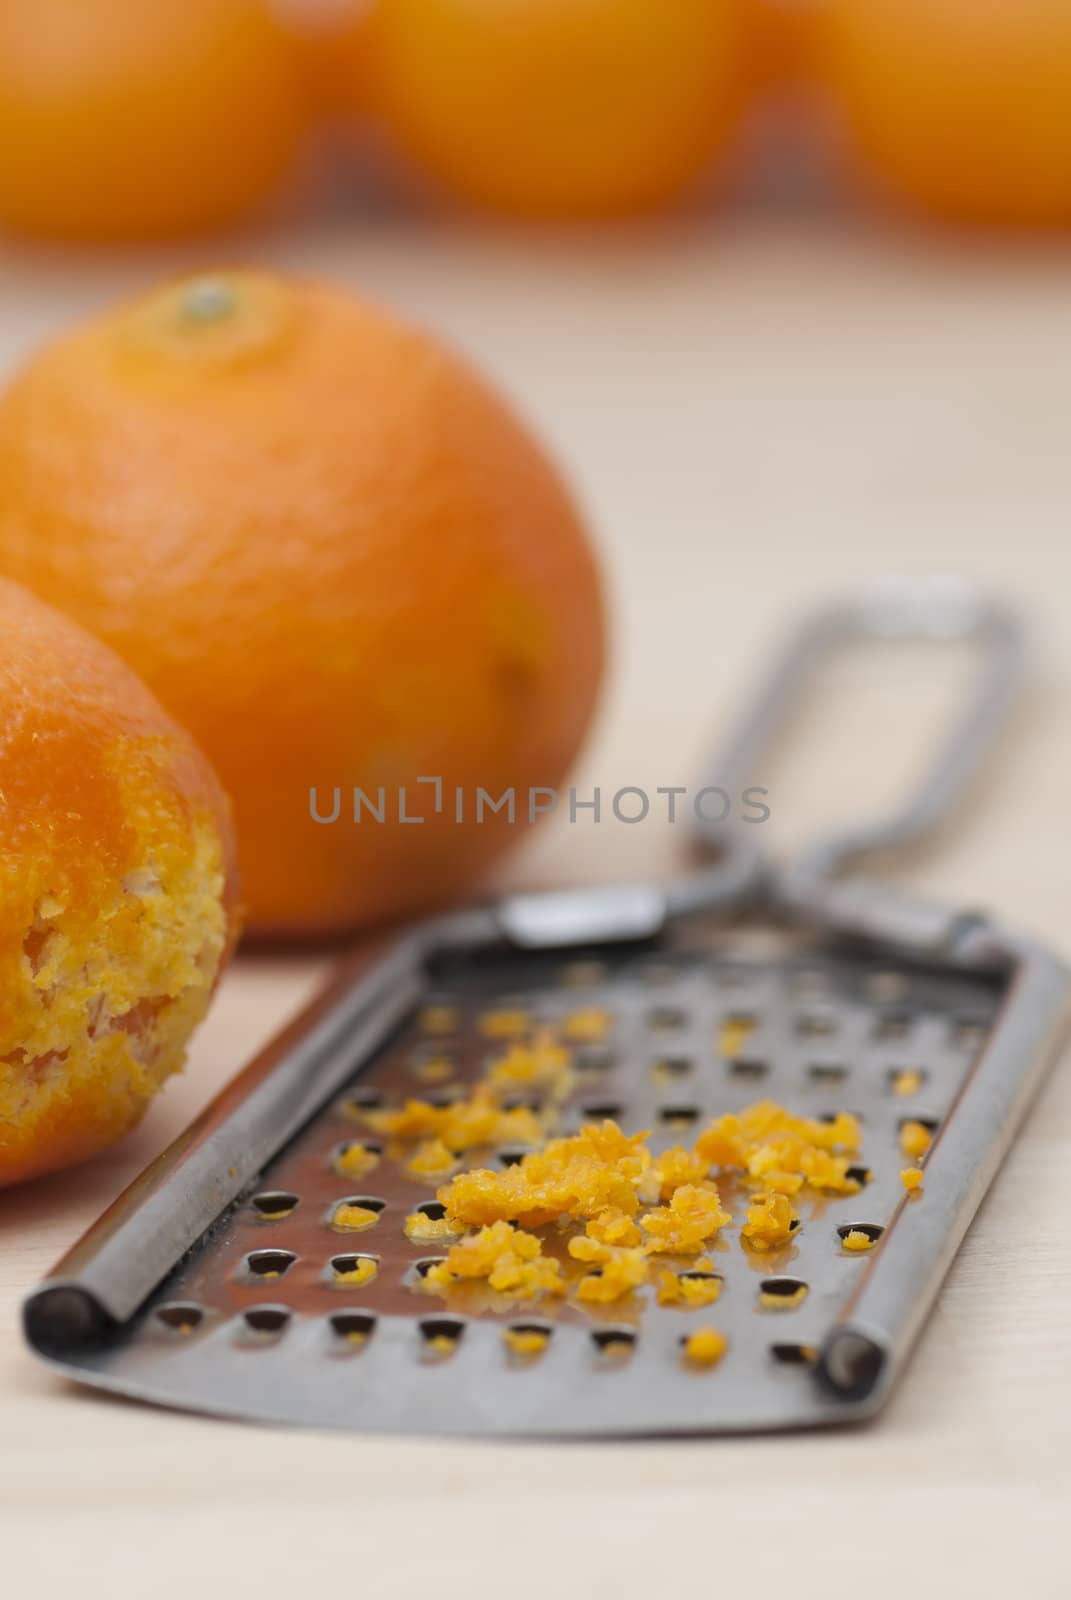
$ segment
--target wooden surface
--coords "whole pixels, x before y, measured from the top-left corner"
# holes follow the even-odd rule
[[[1071,302],[1068,253],[973,249],[747,218],[724,228],[565,245],[425,231],[416,223],[274,235],[225,252],[334,273],[448,330],[526,406],[572,471],[591,510],[611,576],[617,656],[598,731],[577,780],[583,787],[683,783],[781,624],[808,600],[887,570],[962,570],[1021,600],[1037,625],[1040,649],[1030,695],[979,800],[905,876],[944,895],[989,903],[1069,951],[1071,630],[1066,621],[1071,564]],[[6,1594],[152,1597],[364,1592],[375,1596],[706,1597],[719,1592],[886,1598],[913,1594],[1064,1596],[1071,1576],[1065,1521],[1071,1485],[1071,1085],[1059,1066],[952,1271],[907,1377],[878,1425],[854,1433],[685,1444],[507,1447],[283,1434],[171,1415],[82,1395],[49,1376],[24,1354],[15,1322],[20,1295],[316,983],[323,962],[312,959],[239,962],[195,1045],[190,1065],[132,1140],[89,1168],[8,1194],[0,1202],[0,1555]],[[912,660],[889,672],[837,669],[780,762],[755,777],[772,787],[771,840],[798,841],[825,818],[865,809],[905,766],[938,707],[943,670]],[[4,366],[67,318],[200,255],[73,258],[0,250],[0,361]],[[572,827],[556,821],[508,868],[509,882],[540,883],[656,871],[678,860],[684,841],[668,825]]]

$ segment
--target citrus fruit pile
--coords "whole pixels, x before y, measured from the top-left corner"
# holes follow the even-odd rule
[[[366,135],[409,189],[513,217],[591,220],[665,208],[735,170],[754,110],[788,93],[833,116],[841,136],[837,165],[859,169],[879,190],[917,209],[961,221],[1039,226],[1071,224],[1071,8],[1062,0],[978,4],[978,0],[152,0],[0,0],[0,223],[32,233],[75,239],[139,238],[188,232],[233,222],[284,195],[320,125],[341,124]]]

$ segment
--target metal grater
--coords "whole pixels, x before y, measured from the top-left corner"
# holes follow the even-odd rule
[[[975,640],[986,656],[979,684],[926,782],[898,815],[848,837],[826,841],[788,869],[769,867],[742,828],[712,866],[674,883],[519,896],[424,923],[350,959],[324,994],[241,1074],[99,1220],[27,1300],[24,1325],[31,1347],[61,1373],[93,1386],[169,1406],[269,1422],[374,1431],[541,1436],[709,1433],[797,1427],[861,1419],[880,1409],[1062,1033],[1069,974],[1048,952],[966,908],[936,906],[842,872],[859,857],[915,838],[950,810],[1002,719],[1021,671],[1019,624],[959,584],[895,584],[812,618],[790,644],[713,772],[726,788],[747,775],[820,650],[887,637]],[[417,1181],[386,1149],[360,1182],[340,1178],[334,1163],[370,1105],[452,1092],[482,1075],[490,1048],[480,1019],[504,1007],[550,1024],[592,1008],[612,1017],[609,1035],[576,1051],[578,1087],[559,1115],[562,1132],[609,1115],[629,1131],[651,1127],[653,1151],[686,1138],[712,1116],[767,1096],[816,1117],[851,1109],[864,1123],[858,1194],[798,1199],[803,1223],[784,1250],[760,1258],[742,1248],[737,1227],[743,1196],[722,1185],[735,1219],[711,1254],[723,1291],[709,1312],[660,1306],[647,1288],[612,1306],[587,1309],[570,1299],[519,1305],[482,1287],[432,1296],[422,1274],[444,1247],[410,1242],[405,1217],[437,1206],[434,1183]],[[899,1126],[908,1116],[934,1131],[920,1194],[904,1194]],[[718,1366],[699,1370],[681,1356],[686,1332],[711,1321],[729,1338]],[[336,1203],[353,1198],[377,1216],[364,1233],[342,1236],[330,1224]],[[535,1355],[520,1356],[503,1335],[512,1328],[549,1334]],[[337,1281],[359,1256],[375,1258],[375,1278],[358,1289]],[[520,1151],[489,1148],[466,1155],[465,1166],[508,1164]],[[850,1228],[878,1241],[861,1254],[843,1248]],[[428,1085],[429,1042],[448,1081]]]

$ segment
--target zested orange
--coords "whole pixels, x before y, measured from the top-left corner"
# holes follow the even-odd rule
[[[462,893],[525,826],[528,788],[556,786],[574,757],[591,715],[603,663],[604,628],[599,579],[582,521],[561,477],[501,397],[437,340],[334,286],[253,272],[221,272],[172,283],[63,337],[31,361],[0,401],[0,566],[111,643],[203,744],[234,801],[250,925],[261,931],[296,933],[337,930],[433,906]],[[515,811],[476,813],[477,788],[497,800],[511,785],[518,789]],[[382,803],[382,824],[364,809],[354,821],[353,787]]]
[[[234,848],[228,808],[213,772],[188,735],[177,727],[132,672],[108,649],[15,584],[0,579],[0,1186],[63,1167],[107,1147],[136,1123],[166,1078],[182,1064],[187,1039],[207,1007],[236,931]]]

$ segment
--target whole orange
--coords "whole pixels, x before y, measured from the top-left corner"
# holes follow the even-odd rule
[[[356,114],[363,121],[367,102],[367,26],[371,0],[275,0],[276,11],[293,36],[311,100],[318,112],[329,116],[341,110]]]
[[[776,89],[798,84],[805,73],[812,50],[816,16],[824,0],[744,0],[750,41],[753,75],[758,86],[764,89]]]
[[[746,27],[739,0],[375,0],[369,26],[368,57],[372,101],[391,138],[423,172],[444,189],[479,205],[520,216],[582,218],[643,212],[677,198],[726,148],[738,119],[747,71]]]
[[[101,643],[12,582],[0,583],[0,1186],[82,1161],[133,1127],[167,1076],[181,1066],[188,1036],[205,1011],[236,931],[233,839],[228,808],[208,763],[126,665]]]
[[[819,20],[823,74],[863,166],[896,197],[940,217],[969,222],[1043,225],[1071,223],[1071,6],[1064,0],[824,0]]]
[[[10,0],[0,0],[0,221],[37,234],[88,240],[180,234],[229,222],[262,202],[292,164],[302,127],[302,91],[296,51],[265,0]]]
[[[603,617],[596,566],[577,512],[559,476],[501,398],[435,339],[325,283],[225,271],[171,284],[64,337],[32,361],[0,401],[0,567],[78,618],[130,661],[212,757],[235,803],[249,921],[258,930],[297,932],[343,928],[429,906],[459,893],[525,827],[526,795],[496,814],[475,792],[556,785],[575,754],[592,712],[603,659]],[[383,813],[379,822],[360,802],[354,819],[354,785]]]

